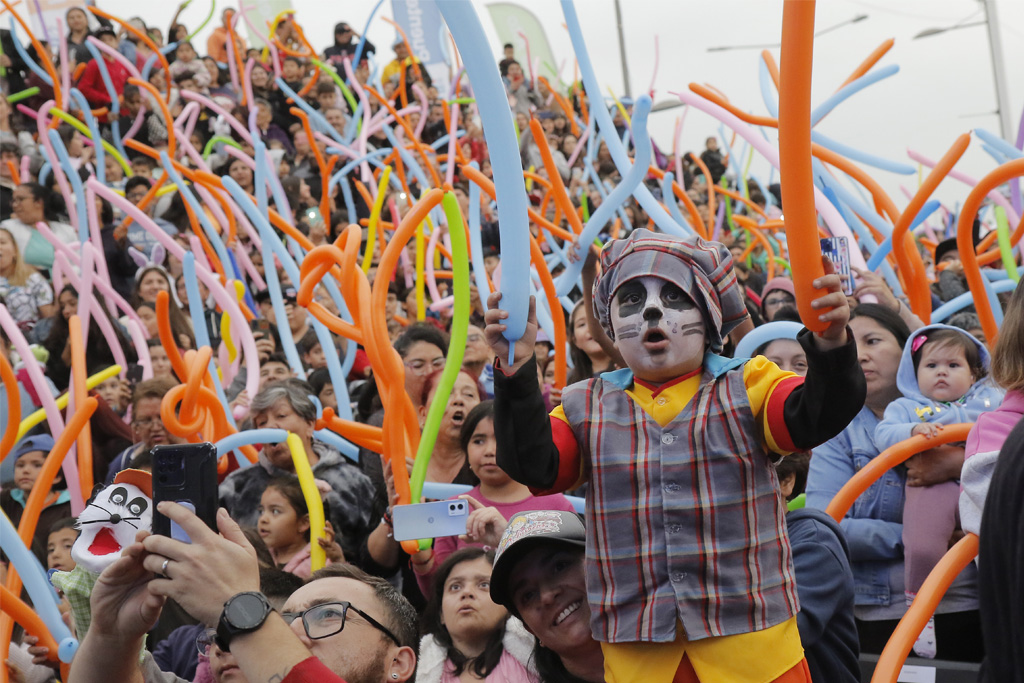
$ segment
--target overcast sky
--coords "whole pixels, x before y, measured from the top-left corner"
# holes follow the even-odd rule
[[[897,42],[878,65],[898,64],[899,73],[862,91],[841,105],[817,127],[826,135],[861,150],[909,163],[905,153],[908,147],[937,160],[961,133],[980,127],[999,133],[989,42],[985,25],[963,28],[914,41],[913,37],[922,30],[983,21],[983,3],[973,0],[830,0],[817,3],[816,26],[819,31],[866,13],[862,21],[827,32],[814,42],[813,103],[823,101],[875,47],[890,37]],[[621,0],[627,60],[634,95],[649,88],[655,63],[654,36],[660,37],[660,65],[654,81],[656,103],[674,98],[668,92],[682,90],[691,82],[708,83],[725,93],[735,105],[758,114],[766,113],[758,87],[759,48],[708,53],[709,46],[777,44],[781,38],[782,0]],[[584,0],[577,5],[586,42],[600,83],[622,93],[623,81],[612,0]],[[1024,0],[996,0],[1014,137],[1024,108]],[[331,44],[334,23],[345,19],[361,32],[374,3],[370,0],[339,3],[322,0],[293,0],[299,21],[318,50]],[[566,60],[566,81],[571,77],[573,55],[558,1],[550,0],[518,0],[537,15],[546,28],[557,61]],[[171,2],[141,4],[136,0],[98,0],[101,7],[127,18],[143,8],[146,21],[166,28],[176,5]],[[717,133],[718,123],[700,111],[691,111],[685,121],[681,147],[699,151],[706,136]],[[386,0],[367,34],[388,58],[395,31],[378,17],[391,15],[391,0]],[[975,140],[957,168],[979,178],[996,165]],[[674,124],[680,108],[651,115],[651,134],[663,148],[671,148]],[[915,190],[918,176],[903,176],[868,168],[902,207],[906,203],[899,185]],[[938,197],[951,205],[966,198],[968,187],[949,179],[939,188]],[[201,21],[210,7],[202,0],[195,0],[181,18],[191,29]],[[501,49],[482,0],[474,0],[496,56]],[[767,178],[767,168],[755,158],[753,173]],[[237,5],[237,0],[218,1],[218,8]],[[205,52],[205,34],[198,37],[200,55]]]

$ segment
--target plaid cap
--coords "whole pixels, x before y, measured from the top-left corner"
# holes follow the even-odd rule
[[[510,591],[511,570],[530,550],[539,545],[559,545],[584,549],[586,540],[584,525],[579,516],[568,511],[537,510],[517,513],[510,520],[496,550],[492,570],[489,593],[492,601],[507,608],[512,614],[517,614]]]
[[[607,242],[601,253],[602,274],[594,285],[593,296],[595,312],[601,325],[610,338],[614,339],[610,318],[611,300],[618,288],[630,280],[650,275],[674,283],[690,296],[703,311],[713,352],[719,353],[729,332],[748,316],[741,291],[733,270],[733,261],[729,250],[721,243],[706,241],[696,236],[681,238],[637,228],[628,238]]]

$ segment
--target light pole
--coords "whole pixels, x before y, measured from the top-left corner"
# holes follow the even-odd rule
[[[626,50],[624,37],[622,16],[620,4],[620,0],[614,0],[614,7],[616,19],[621,64],[622,68],[624,84],[624,95],[631,98],[631,90],[629,74],[626,56]]]
[[[985,20],[942,28],[931,28],[923,30],[914,36],[914,40],[940,34],[959,29],[985,24],[987,28],[993,76],[996,93],[996,112],[999,119],[1001,137],[1005,140],[1012,140],[1012,134],[1011,109],[1007,85],[996,4],[995,0],[981,0],[985,14]]]

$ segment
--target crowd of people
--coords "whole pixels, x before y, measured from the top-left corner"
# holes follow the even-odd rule
[[[366,351],[336,334],[326,348],[289,274],[240,231],[259,363],[259,391],[249,396],[242,366],[223,390],[241,429],[282,429],[299,437],[323,497],[327,533],[317,539],[288,443],[262,444],[255,465],[222,474],[217,534],[173,502],[160,510],[189,533],[191,544],[144,532],[98,580],[92,594],[92,622],[70,672],[73,683],[119,681],[556,681],[643,680],[656,666],[681,680],[860,681],[859,654],[880,653],[937,560],[966,532],[980,533],[995,457],[1024,412],[1024,286],[1000,298],[1004,321],[991,354],[977,316],[968,307],[944,324],[926,325],[879,275],[855,269],[856,289],[841,296],[832,270],[817,287],[832,312],[827,333],[772,338],[746,360],[731,357],[744,335],[762,324],[800,321],[792,279],[766,276],[773,255],[726,220],[711,242],[657,242],[648,213],[630,198],[603,230],[604,252],[592,251],[565,315],[569,362],[567,386],[557,386],[555,341],[531,321],[512,355],[502,337],[501,295],[472,290],[463,365],[449,396],[426,472],[427,482],[467,485],[468,530],[410,555],[396,539],[392,511],[399,498],[390,461],[363,447],[355,458],[314,435],[321,412],[347,400],[356,421],[380,427],[385,407]],[[314,246],[332,243],[350,223],[366,225],[374,200],[356,173],[326,185],[318,157],[329,154],[333,136],[321,128],[312,138],[291,108],[300,96],[338,136],[348,136],[360,117],[325,67],[366,89],[370,113],[419,105],[392,126],[416,148],[457,133],[460,159],[493,178],[483,127],[468,106],[451,118],[448,99],[466,92],[441,92],[402,38],[386,53],[341,21],[333,43],[311,60],[301,26],[287,18],[273,27],[277,52],[248,47],[230,9],[204,46],[194,45],[177,15],[166,33],[135,16],[124,28],[73,7],[66,14],[67,65],[107,141],[128,130],[143,147],[166,151],[171,132],[157,99],[178,119],[197,93],[220,105],[191,116],[186,141],[211,170],[256,195],[252,145],[236,130],[252,121],[273,162],[294,225]],[[109,293],[96,287],[84,357],[90,377],[124,358],[130,366],[94,387],[99,406],[90,421],[94,480],[100,488],[126,469],[151,470],[153,446],[184,443],[161,418],[162,400],[181,381],[170,360],[206,338],[221,348],[223,310],[200,282],[203,331],[198,336],[183,262],[99,195],[95,204]],[[76,245],[79,234],[42,147],[35,116],[54,93],[3,31],[3,93],[0,99],[0,302],[33,352],[25,358],[5,327],[0,350],[16,373],[23,417],[43,405],[28,368],[38,366],[53,397],[70,389],[73,373],[70,319],[83,309],[54,241]],[[578,121],[591,103],[576,84],[557,90],[546,78],[531,79],[511,44],[498,65],[514,118],[532,206],[548,220],[569,224],[545,194],[544,145],[575,206],[592,213],[621,176],[603,140],[587,155]],[[414,244],[396,273],[378,273],[379,245],[364,243],[369,281],[387,276],[386,330],[404,366],[405,389],[422,425],[439,389],[449,350],[453,312],[417,289]],[[161,162],[132,146],[124,163],[66,122],[56,126],[73,174],[96,178],[138,207],[186,251],[202,252],[203,238],[193,209],[178,191],[151,196]],[[989,681],[1023,663],[1013,647],[985,652],[986,601],[973,563],[958,576],[913,648],[919,657],[988,663]],[[965,443],[937,446],[884,473],[837,523],[822,511],[852,476],[893,444],[965,421],[988,425]],[[653,165],[672,173],[705,225],[712,226],[710,186],[740,187],[714,136],[703,151],[678,159],[654,145]],[[17,527],[55,438],[44,423],[30,430],[2,463],[2,510]],[[70,549],[78,536],[66,480],[56,475],[30,548],[48,570],[74,570]],[[486,279],[500,275],[499,212],[487,198],[471,206],[470,180],[457,166],[452,186],[464,217],[479,212]],[[954,237],[923,251],[936,306],[968,291]],[[699,575],[688,564],[681,519],[693,524],[701,554],[748,542],[757,570],[728,568]],[[13,681],[51,681],[57,664],[35,636],[18,634],[7,663]],[[230,598],[254,592],[277,614],[226,641],[218,627]],[[735,216],[781,216],[781,190],[748,179]],[[724,488],[733,464],[707,457],[708,474],[685,473],[690,453],[736,453],[758,462],[739,489]],[[667,374],[644,364],[693,327],[704,336]],[[384,199],[405,209],[427,188],[412,174]],[[142,326],[147,364],[125,320],[113,315],[113,296],[124,299]],[[699,481],[707,487],[679,519],[661,513]],[[334,385],[327,357],[355,354],[343,388]],[[611,108],[617,138],[629,141],[630,100]],[[749,530],[723,509],[778,517]],[[672,426],[708,440],[672,451]],[[369,149],[395,146],[392,130],[379,128],[368,136]],[[279,319],[266,282],[275,270],[286,319]],[[645,182],[658,201],[682,204],[652,176]],[[774,675],[730,677],[767,661],[778,665]],[[660,253],[654,261],[630,261],[627,245]],[[660,316],[676,325],[667,333],[639,333]],[[145,66],[169,42],[169,70]],[[729,376],[729,396],[697,393]],[[318,286],[315,301],[337,315],[337,302]],[[151,89],[128,83],[131,66],[147,74]],[[656,471],[637,474],[631,463],[661,459]],[[720,515],[720,524],[689,516],[693,507]],[[747,615],[748,593],[763,602],[763,615]],[[313,571],[314,545],[325,550],[327,567]],[[166,322],[176,345],[169,355],[159,333]],[[171,295],[166,321],[158,316],[159,293]],[[768,638],[721,641],[770,632],[781,638],[778,650]],[[587,499],[586,524],[567,494]],[[597,454],[615,451],[623,458],[597,467]],[[15,108],[6,95],[38,88]],[[545,254],[569,245],[539,240]],[[300,374],[285,350],[293,345],[301,362]],[[678,644],[672,655],[643,646]],[[530,119],[536,119],[546,139],[535,140]],[[1014,562],[994,557],[993,571]]]

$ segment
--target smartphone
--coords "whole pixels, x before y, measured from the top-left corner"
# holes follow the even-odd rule
[[[217,447],[210,443],[155,446],[152,450],[153,462],[153,533],[170,537],[188,543],[192,541],[182,528],[155,509],[160,501],[171,501],[179,503],[194,512],[210,529],[217,531],[216,518],[218,508]]]
[[[847,295],[852,295],[854,290],[853,274],[851,268],[849,243],[847,237],[832,237],[819,239],[822,253],[830,258],[838,274],[843,278],[842,291]]]
[[[143,374],[143,367],[137,363],[129,363],[126,374],[126,378],[130,385],[134,387],[136,385],[142,380]]]
[[[262,331],[268,331],[271,329],[271,325],[267,319],[263,318],[251,321],[251,328],[253,332]]]
[[[323,218],[319,208],[315,207],[308,209],[305,213],[310,225],[317,225],[323,222]]]
[[[394,506],[392,511],[394,535],[395,540],[400,541],[462,535],[466,533],[469,510],[469,504],[464,499],[455,499],[425,503]]]

